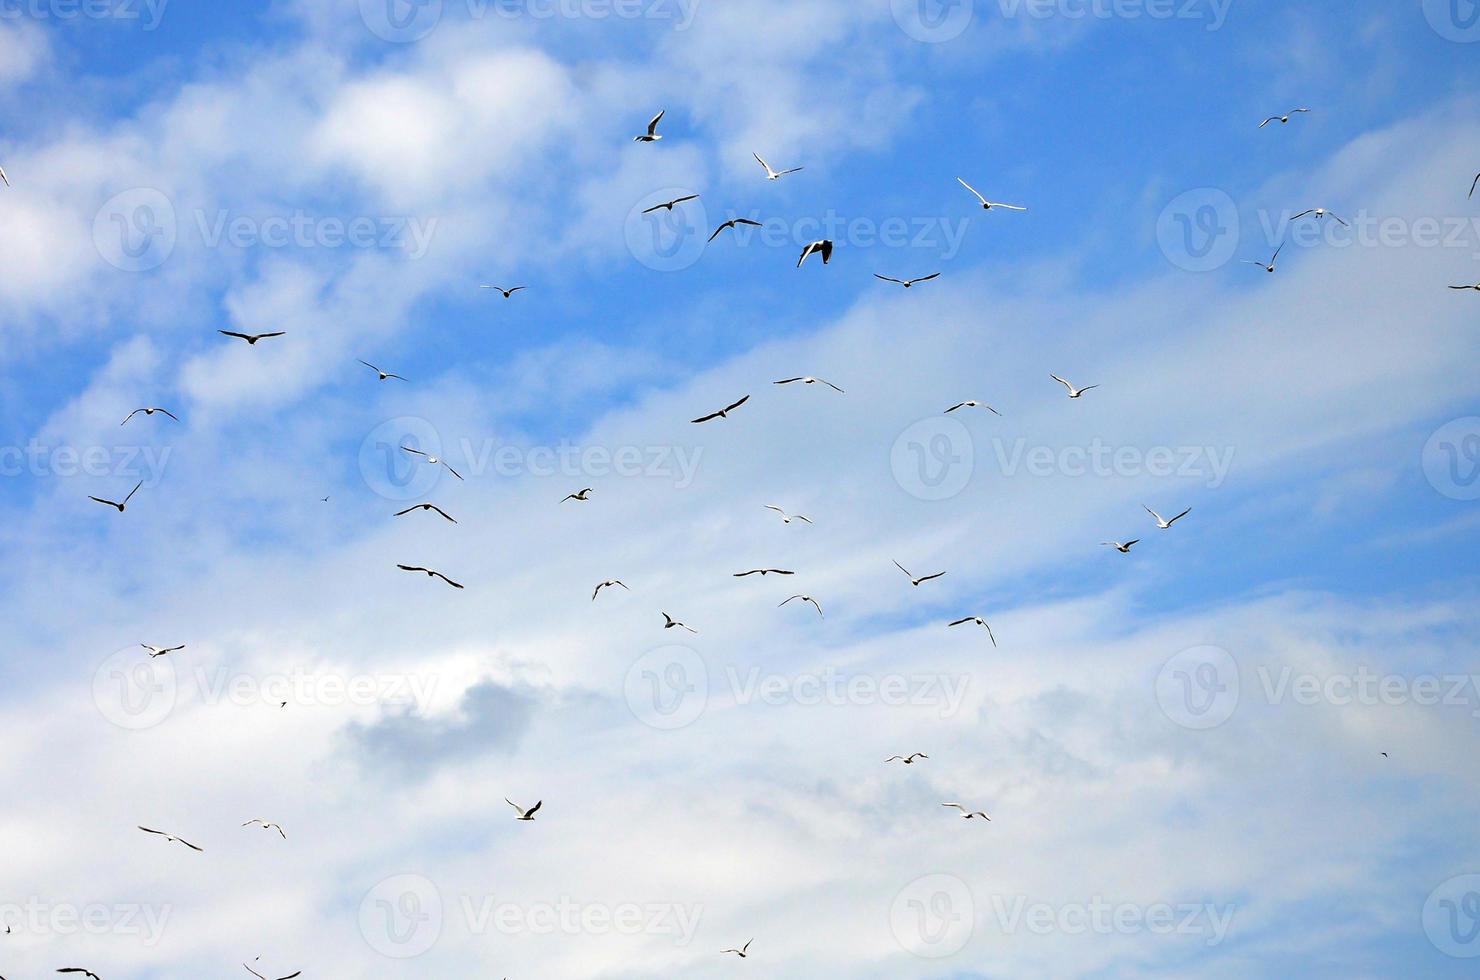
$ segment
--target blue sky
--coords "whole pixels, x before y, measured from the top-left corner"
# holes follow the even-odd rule
[[[1480,131],[1474,94],[1480,27],[1467,0],[1285,5],[1249,0],[867,0],[607,0],[110,4],[30,0],[0,10],[7,275],[0,277],[2,608],[14,638],[0,665],[10,744],[0,830],[24,846],[1,901],[0,975],[35,975],[78,962],[110,979],[213,975],[252,958],[309,976],[723,977],[749,966],[774,977],[1462,977],[1480,952],[1476,806],[1475,547],[1480,535],[1480,396],[1471,377],[1480,294],[1445,287],[1480,281]],[[137,837],[139,823],[199,841],[203,856]],[[794,268],[803,244],[836,238],[833,262]],[[642,209],[687,192],[702,196],[656,224]],[[1027,212],[982,211],[956,178]],[[410,443],[445,458],[466,480],[397,451]],[[398,562],[443,570],[466,590],[396,571]],[[993,814],[986,828],[939,807],[954,799]],[[238,826],[258,815],[288,827],[286,842]],[[505,800],[546,803],[534,824],[516,823]],[[764,222],[705,243],[714,226],[734,216]],[[250,348],[215,331],[288,332]],[[750,154],[802,171],[768,183]],[[792,580],[731,577],[765,565],[797,570]],[[459,520],[393,513],[428,499]],[[891,563],[947,577],[912,589]],[[939,273],[908,292],[872,277]],[[1189,926],[1165,932],[1145,925],[1163,907]],[[124,515],[86,499],[115,499],[143,481]],[[1049,373],[1098,388],[1070,401]],[[631,142],[660,108],[662,142]],[[1121,925],[1075,927],[1103,903]],[[731,419],[689,423],[749,393]],[[1189,517],[1160,532],[1142,507]],[[846,390],[771,383],[816,374]],[[619,912],[641,913],[631,929],[592,924]],[[947,625],[985,615],[996,637]],[[910,750],[931,758],[910,768],[879,763]],[[71,913],[102,916],[93,933],[66,925]],[[360,358],[411,379],[379,383]],[[943,413],[968,398],[1001,411]],[[755,936],[747,962],[718,954]],[[479,284],[528,285],[506,301]],[[151,660],[137,643],[187,647]],[[784,525],[767,503],[814,519]],[[664,631],[667,612],[700,632]]]

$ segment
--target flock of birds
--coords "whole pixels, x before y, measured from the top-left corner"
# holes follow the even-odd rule
[[[690,421],[698,425],[727,418],[751,400],[748,394]],[[806,244],[796,266],[800,268],[812,254],[820,256],[823,266],[831,262],[835,243],[825,239]],[[403,444],[400,449],[423,464],[443,468],[459,481],[464,477],[442,458]],[[287,331],[251,333],[222,329],[217,332],[254,348],[261,341],[287,336]],[[983,210],[1027,211],[1027,207],[990,200],[959,176],[956,180],[973,195]],[[460,591],[466,586],[435,569],[419,565],[397,564],[399,570],[438,580]],[[457,519],[433,502],[420,502],[393,514],[399,518],[419,512],[434,514],[456,525]],[[979,615],[968,615],[947,623],[948,628],[973,625],[985,631],[993,647],[998,643],[989,621]],[[140,825],[138,830],[200,854],[204,849],[181,836]],[[1190,506],[1170,518],[1142,505],[1158,530],[1168,531],[1192,512]],[[822,385],[844,395],[844,389],[819,377],[799,376],[773,381],[773,385]],[[633,138],[636,143],[654,144],[664,138],[657,130],[666,112],[660,111],[649,122],[645,132]],[[991,821],[987,812],[956,802],[942,802],[941,807],[956,810],[961,819]],[[897,561],[893,563],[915,589],[946,575],[945,570],[918,576]],[[120,424],[125,426],[141,414],[147,418],[158,414],[178,422],[179,416],[160,406],[146,406],[131,411]],[[793,570],[769,567],[734,572],[734,578],[795,576]],[[526,808],[506,798],[518,822],[533,822],[543,805],[543,799]],[[875,274],[878,279],[909,289],[941,277],[939,273],[904,279]],[[89,499],[123,513],[142,485],[141,481],[119,501],[93,496]],[[803,171],[802,166],[777,171],[758,154],[753,154],[770,182]],[[999,410],[979,400],[963,400],[944,410],[945,414],[979,408],[999,417]],[[1069,398],[1077,400],[1100,385],[1077,386],[1056,374],[1049,377],[1064,387]],[[242,828],[256,828],[288,838],[281,824],[256,817],[242,824]],[[776,513],[785,524],[814,522],[810,518],[767,503],[765,508]],[[782,601],[782,608],[794,602],[812,606],[820,618],[825,614],[819,600],[800,592]],[[151,659],[171,655],[187,649],[184,644],[162,647],[140,644]],[[931,758],[925,752],[892,756],[884,762],[910,766]],[[1312,111],[1308,108],[1298,108],[1263,120],[1261,129],[1272,123],[1289,124],[1295,116]],[[607,589],[632,590],[618,578],[597,583],[591,595],[592,603]],[[1324,207],[1303,210],[1291,221],[1308,216],[1348,223]],[[405,377],[359,359],[381,381],[407,381]],[[695,193],[650,207],[644,213],[673,209],[700,196]],[[1142,539],[1104,541],[1102,545],[1127,555]],[[483,284],[479,288],[498,291],[505,300],[530,287]],[[751,219],[733,218],[720,225],[708,241],[739,225],[760,225]],[[664,630],[698,631],[663,611]],[[590,502],[594,489],[588,487],[569,494],[561,502]],[[58,974],[81,974],[92,980],[102,980],[96,973],[78,966],[58,969]],[[1245,260],[1273,274],[1282,248],[1282,243],[1268,262]],[[748,958],[753,938],[740,947],[721,950],[721,954]],[[260,980],[269,979],[245,962],[242,967]],[[1478,173],[1468,194],[1472,200],[1480,186]],[[1480,291],[1480,283],[1449,288]],[[292,980],[303,973],[299,971],[273,980]],[[10,186],[8,177],[0,167],[0,182]]]

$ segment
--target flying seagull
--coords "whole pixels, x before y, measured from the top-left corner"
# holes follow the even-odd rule
[[[407,508],[394,514],[395,517],[400,517],[418,510],[434,512],[450,522],[456,524],[456,520],[440,508],[433,504],[429,503],[421,503]]]
[[[269,980],[264,975],[259,973],[246,964],[243,964],[244,968],[261,980]],[[301,970],[294,973],[281,977],[276,980],[293,980],[301,975]],[[261,957],[259,956],[252,962],[259,962]]]
[[[794,520],[799,520],[809,524],[813,523],[810,519],[801,514],[793,515],[788,515],[782,508],[772,505],[764,505],[766,509],[774,511],[781,515],[784,524],[789,524]]]
[[[401,445],[402,450],[415,455],[420,456],[426,459],[427,463],[434,465],[440,465],[446,468],[455,477],[460,480],[464,480],[462,476],[446,462],[437,457],[422,451]]]
[[[127,504],[132,497],[142,485],[141,480],[129,493],[122,502],[116,502],[90,495],[89,499],[99,503],[114,507],[121,513],[125,512]]]
[[[1259,128],[1263,128],[1272,122],[1278,121],[1282,124],[1288,124],[1294,115],[1300,113],[1307,113],[1311,111],[1309,108],[1296,108],[1283,115],[1279,115],[1268,117],[1260,124]]]
[[[739,573],[734,573],[732,577],[746,577],[759,574],[764,577],[769,574],[776,574],[786,576],[795,575],[794,571],[772,568],[755,569]]]
[[[829,264],[834,247],[833,241],[824,239],[813,242],[807,245],[802,252],[796,267],[800,268],[807,258],[814,253],[820,254],[824,265]]]
[[[979,200],[984,210],[990,210],[994,208],[999,208],[1016,211],[1024,211],[1029,210],[1025,207],[997,202],[990,202],[974,188],[960,177],[955,178]]]
[[[176,421],[179,421],[178,417],[164,408],[156,407],[145,407],[134,410],[119,425],[124,425],[137,415],[142,414],[149,416],[160,413]]]
[[[665,617],[665,629],[680,628],[697,635],[698,631],[689,627],[685,624],[672,618],[670,615],[665,612],[661,614]]]
[[[947,573],[943,572],[916,578],[906,569],[895,560],[894,564],[911,579],[911,585],[917,587],[923,583],[940,577]]]
[[[1129,554],[1133,546],[1139,543],[1139,539],[1135,539],[1125,543],[1114,541],[1101,542],[1102,546],[1109,546],[1114,548],[1119,552],[1123,554]]]
[[[1480,291],[1480,282],[1475,285],[1453,285],[1449,287],[1452,290],[1471,290]]]
[[[767,180],[774,181],[786,175],[802,171],[803,167],[792,168],[778,172],[772,169],[770,165],[757,154],[753,153],[754,157],[766,171]]]
[[[1313,215],[1318,219],[1322,219],[1329,216],[1345,227],[1350,227],[1349,223],[1337,215],[1324,208],[1319,207],[1306,210],[1292,217],[1291,222],[1307,215]]]
[[[630,591],[629,587],[619,580],[607,580],[597,585],[592,596],[593,603],[603,589],[613,587],[620,587],[626,590]]]
[[[984,403],[980,403],[974,400],[968,400],[957,404],[945,410],[945,414],[951,413],[963,408],[983,408],[1000,417],[1001,413],[991,406]]]
[[[390,379],[407,380],[403,376],[385,371],[363,360],[357,359],[362,364],[370,368],[378,374],[379,380],[384,381]]]
[[[561,502],[565,502],[571,500],[575,500],[583,502],[589,501],[591,492],[594,492],[594,488],[585,488],[577,492],[567,495]]]
[[[748,955],[748,949],[754,939],[748,940],[745,945],[738,949],[729,949],[722,951],[722,955],[727,954],[735,954],[741,958],[746,958]]]
[[[1273,256],[1267,263],[1256,260],[1241,260],[1245,264],[1254,264],[1263,268],[1267,272],[1273,274],[1276,270],[1276,262],[1283,247],[1283,242],[1277,249]]]
[[[542,801],[538,801],[535,805],[527,809],[521,807],[506,798],[506,802],[516,810],[517,814],[517,820],[526,822],[533,821],[536,813],[542,807]]]
[[[1068,397],[1072,399],[1078,399],[1087,391],[1100,387],[1098,384],[1087,386],[1083,388],[1075,388],[1071,383],[1056,375],[1050,374],[1051,378],[1056,381],[1065,386],[1068,391]]]
[[[515,292],[527,289],[529,287],[521,286],[506,288],[496,285],[480,284],[480,289],[492,289],[501,293],[505,299],[510,298]]]
[[[843,389],[828,381],[819,378],[807,376],[779,380],[772,383],[776,385],[784,385],[801,382],[807,385],[822,384],[832,388],[839,393],[843,393]]]
[[[875,278],[888,282],[896,283],[901,285],[907,290],[917,283],[929,281],[939,277],[941,273],[937,273],[922,277],[904,280],[881,275],[876,273]]]
[[[255,818],[241,825],[243,828],[256,825],[265,830],[276,830],[285,841],[286,835],[282,827],[277,823],[265,821],[259,818]]]
[[[447,585],[460,590],[465,588],[464,585],[458,583],[452,580],[440,572],[424,567],[418,566],[408,566],[401,563],[396,566],[401,570],[409,572],[418,572],[426,574],[428,577],[439,578],[444,581]]]
[[[161,648],[146,644],[141,643],[140,646],[148,651],[150,657],[155,658],[184,650],[187,646],[183,644],[177,646]]]
[[[1480,174],[1477,174],[1468,198],[1473,199],[1477,187],[1480,187]]]
[[[84,975],[92,980],[101,980],[99,976],[86,968],[59,968],[56,972],[63,974],[75,974],[79,973]]]
[[[196,852],[203,852],[203,848],[201,848],[173,835],[141,826],[137,828],[148,834],[164,837],[167,841],[179,843]]]
[[[709,238],[707,242],[713,242],[725,229],[732,229],[739,225],[744,225],[758,227],[762,227],[762,223],[751,219],[743,218],[735,218],[722,223]]]
[[[663,137],[656,132],[660,121],[666,113],[666,109],[660,111],[648,124],[646,133],[633,138],[634,142],[650,143],[661,140]]]
[[[823,611],[819,603],[811,596],[798,594],[789,598],[779,605],[778,608],[782,607],[791,602],[799,600],[803,602],[812,604],[818,612],[820,617],[823,617]]]
[[[727,418],[729,412],[743,405],[749,400],[751,396],[747,395],[721,410],[702,417],[691,420],[692,424],[697,424],[702,423],[719,418]]]
[[[991,819],[984,811],[971,811],[967,809],[959,803],[943,803],[941,806],[958,809],[961,813],[963,818],[968,820],[977,818],[981,818],[989,822]]]
[[[248,334],[220,329],[217,332],[230,337],[237,338],[245,341],[250,345],[255,345],[259,340],[283,336],[285,335],[286,331],[281,331],[258,334]]]
[[[671,200],[646,209],[640,213],[646,214],[666,209],[671,212],[676,205],[685,202],[698,199],[701,195],[693,194]]]
[[[1189,514],[1191,509],[1189,508],[1169,519],[1165,519],[1158,513],[1143,505],[1143,509],[1154,518],[1158,527],[1163,530],[1170,529],[1176,522]]]
[[[918,759],[929,759],[928,755],[921,752],[916,752],[906,756],[901,756],[897,755],[885,760],[886,764],[890,762],[899,761],[906,765],[912,765]]]
[[[954,627],[969,623],[973,623],[987,630],[990,639],[994,648],[997,646],[994,635],[989,624],[982,617],[976,616],[962,618],[948,624],[950,627]]]

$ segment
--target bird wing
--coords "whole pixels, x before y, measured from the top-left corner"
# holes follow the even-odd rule
[[[139,481],[136,485],[125,498],[123,502],[125,504],[127,503],[142,485],[142,481]]]
[[[875,278],[885,281],[903,284],[906,281],[878,274],[874,274]]]
[[[443,517],[450,522],[454,523],[458,523],[455,518],[452,517],[440,508],[432,504],[431,509]]]
[[[140,413],[144,411],[143,409],[136,409],[127,416],[119,425],[124,425],[135,416]]]
[[[747,395],[730,405],[726,407],[725,412],[728,412],[743,405],[749,400],[751,396]]]
[[[522,816],[525,811],[517,804],[505,797],[506,802],[512,807]]]
[[[818,248],[818,243],[813,242],[805,247],[797,264],[799,269],[807,258]]]
[[[464,479],[461,474],[449,465],[443,462],[443,466],[455,477],[460,480]]]
[[[655,212],[671,206],[670,203],[665,202],[643,210],[641,213],[646,214]]]
[[[939,277],[941,274],[940,272],[926,276],[917,278],[909,281],[911,284],[929,281],[933,280]]]
[[[432,574],[441,579],[449,585],[457,589],[464,589],[465,587],[461,584],[452,580],[445,575],[439,572],[433,572]]]
[[[905,574],[912,579],[914,578],[911,573],[896,561],[892,562]]]
[[[414,505],[392,515],[398,517],[399,517],[421,508],[421,505]]]
[[[165,409],[161,408],[154,409],[159,412],[176,421],[179,421],[178,417],[169,411]]]
[[[1051,378],[1063,385],[1071,392],[1074,390],[1072,385],[1061,377],[1051,374]]]
[[[917,581],[921,583],[942,577],[946,572],[942,572],[922,577]]]
[[[958,626],[973,621],[973,617],[966,617],[950,623],[948,625],[952,627]]]
[[[713,242],[724,229],[734,227],[734,223],[730,221],[726,221],[719,226],[709,238],[708,242]]]
[[[1136,544],[1140,542],[1140,539],[1135,539],[1127,543],[1123,546],[1127,549],[1131,548]]]
[[[402,564],[398,564],[397,567],[402,570],[413,572],[430,573],[428,569],[420,566],[409,566]]]
[[[834,248],[834,244],[831,240],[822,241],[821,248],[821,253],[824,265],[828,265]]]
[[[767,163],[755,153],[752,153],[754,157],[766,171],[768,176],[774,173]]]
[[[524,816],[531,817],[542,807],[542,801],[538,801],[534,806],[524,813]]]
[[[946,410],[945,414],[948,414],[964,407],[966,407],[967,403],[963,402],[957,404]]]
[[[809,524],[813,524],[814,522],[808,518],[802,515],[795,515],[794,519],[803,521]]]
[[[647,131],[649,135],[655,134],[657,127],[659,123],[666,113],[666,108],[654,116],[648,125]]]
[[[795,377],[772,382],[777,385],[783,385],[802,381],[805,379],[801,377]],[[772,508],[779,510],[779,508]]]
[[[798,167],[796,168],[792,168],[779,172],[776,176],[782,176],[798,172],[800,172],[806,168],[802,167]]]
[[[247,340],[251,339],[249,335],[243,333],[221,329],[218,329],[218,333],[231,337]]]
[[[976,196],[981,203],[986,204],[987,202],[984,196],[979,193],[976,189],[959,177],[957,177],[958,182],[962,184],[967,189],[975,196]]]
[[[1480,174],[1478,174],[1472,186],[1469,197],[1473,198],[1477,188],[1480,188]]]
[[[759,570],[752,570],[741,573],[734,573],[733,577],[745,577],[757,574],[765,574]]]
[[[1291,220],[1298,220],[1298,218],[1314,213],[1315,209],[1309,209],[1298,214],[1293,216]]]
[[[286,331],[277,331],[256,335],[257,339],[261,339],[277,337],[285,335]]]
[[[1263,128],[1269,124],[1270,122],[1278,120],[1280,117],[1268,117],[1260,124],[1259,128]]]
[[[419,456],[428,457],[428,453],[416,449],[404,446],[399,446],[402,450]]]
[[[90,495],[89,499],[97,502],[106,504],[110,506],[117,507],[117,503]]]
[[[692,424],[696,424],[706,422],[721,417],[722,413],[720,412],[716,412],[690,421]]]
[[[1169,524],[1173,524],[1190,513],[1191,508],[1188,508],[1181,513],[1177,515],[1167,522]]]

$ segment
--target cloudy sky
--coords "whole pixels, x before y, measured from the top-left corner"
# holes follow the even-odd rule
[[[1480,671],[1475,550],[1480,541],[1480,294],[1446,288],[1480,281],[1479,8],[1465,0],[523,0],[6,0],[0,4],[0,216],[9,242],[0,288],[3,709],[0,975],[16,980],[81,965],[109,980],[224,977],[384,978],[1183,978],[1471,977],[1480,951]],[[805,243],[834,239],[832,263],[794,267]],[[983,211],[955,177],[1028,212]],[[802,172],[768,183],[751,153]],[[872,277],[940,274],[908,292]],[[661,143],[631,141],[664,108]],[[204,852],[140,833],[139,825],[179,834]],[[1072,401],[1049,374],[1097,388]],[[247,346],[216,331],[287,334]],[[749,394],[729,419],[689,423]],[[1162,531],[1144,509],[1189,516]],[[462,591],[396,565],[444,571]],[[842,387],[775,384],[804,374]],[[671,215],[643,210],[693,192]],[[965,822],[944,801],[992,815]],[[139,644],[186,648],[152,660]]]

